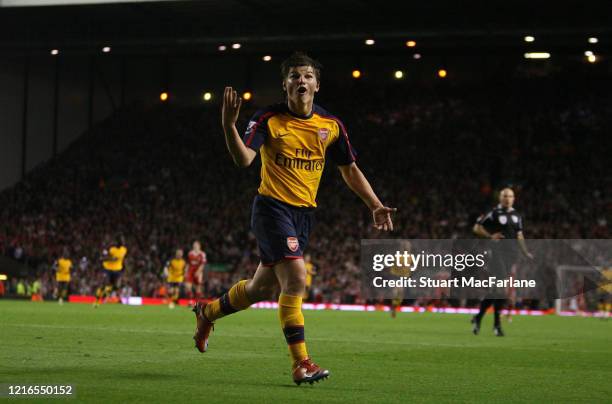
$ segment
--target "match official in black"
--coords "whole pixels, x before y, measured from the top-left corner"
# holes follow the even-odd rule
[[[480,216],[473,228],[474,233],[480,237],[499,241],[503,239],[516,239],[518,243],[498,243],[492,250],[490,261],[491,269],[497,275],[506,276],[511,273],[512,267],[517,260],[519,247],[523,254],[531,260],[534,256],[528,251],[523,234],[523,218],[513,207],[515,199],[514,191],[510,188],[505,188],[500,191],[499,204],[485,215]],[[479,313],[472,318],[473,332],[476,336],[480,330],[481,320],[490,306],[494,305],[494,333],[498,336],[504,336],[501,326],[500,314],[505,302],[505,296],[493,292],[481,301]]]

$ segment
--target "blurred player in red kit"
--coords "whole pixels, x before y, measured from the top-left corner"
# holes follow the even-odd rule
[[[206,253],[201,248],[201,243],[197,240],[193,242],[192,249],[188,255],[188,268],[186,278],[185,286],[187,297],[190,301],[190,304],[193,304],[194,293],[193,292],[195,288],[195,298],[200,300],[203,296],[202,292],[204,273],[204,268],[207,262]]]

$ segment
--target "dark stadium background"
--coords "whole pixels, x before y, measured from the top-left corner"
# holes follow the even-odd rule
[[[64,245],[71,247],[74,258],[89,257],[89,269],[75,272],[72,291],[90,295],[98,277],[95,264],[104,234],[123,232],[129,248],[127,283],[136,295],[151,296],[159,286],[162,265],[177,245],[187,247],[191,239],[200,237],[211,261],[230,270],[217,275],[208,292],[214,296],[256,268],[255,242],[248,232],[249,205],[257,187],[258,169],[235,169],[223,146],[218,99],[225,84],[254,94],[241,113],[242,126],[256,108],[281,99],[278,63],[295,50],[305,50],[324,64],[322,89],[317,102],[337,114],[345,123],[359,154],[359,163],[387,204],[398,207],[396,237],[468,238],[475,217],[494,204],[495,190],[504,185],[515,186],[528,237],[609,238],[611,215],[610,119],[612,115],[609,6],[605,1],[578,2],[518,1],[500,3],[443,1],[415,2],[318,1],[301,4],[278,1],[160,2],[85,6],[0,8],[0,261],[18,278],[41,279],[44,295],[53,294],[51,264]],[[335,170],[328,169],[320,192],[317,228],[311,242],[312,258],[320,270],[314,281],[323,301],[354,302],[359,300],[358,263],[359,239],[373,236],[367,211],[343,186]],[[523,54],[530,51],[551,52],[550,60],[525,60]],[[584,51],[595,52],[597,63],[588,63]],[[6,292],[15,293],[15,276],[11,275]],[[355,68],[363,73],[358,81],[350,76]],[[392,76],[398,68],[405,73],[401,81]],[[207,90],[214,95],[209,103],[201,99]],[[377,40],[373,47],[363,44],[368,37]],[[525,43],[524,35],[534,35],[534,43]],[[406,40],[416,40],[415,48],[405,47]],[[166,102],[159,101],[162,91],[170,95]],[[447,78],[438,77],[438,69],[446,69]],[[588,44],[588,37],[598,37],[598,44]],[[262,62],[263,55],[272,55],[271,62]]]

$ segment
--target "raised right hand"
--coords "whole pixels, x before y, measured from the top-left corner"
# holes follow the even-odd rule
[[[239,115],[242,99],[232,87],[226,87],[224,92],[224,96],[222,108],[222,124],[224,129],[227,129],[231,127],[236,124]]]

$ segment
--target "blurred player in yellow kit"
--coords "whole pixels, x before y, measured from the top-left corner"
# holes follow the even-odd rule
[[[404,288],[400,287],[396,287],[393,292],[393,297],[391,301],[391,317],[396,319],[396,314],[404,299]],[[413,263],[410,255],[408,266],[397,266],[395,265],[390,268],[390,273],[394,276],[400,278],[405,277],[409,278],[412,274],[411,268]],[[402,243],[402,248],[409,253],[411,252],[411,244],[408,240]]]
[[[168,294],[170,298],[169,308],[173,309],[178,302],[180,291],[180,287],[184,280],[186,262],[183,257],[183,249],[177,249],[174,258],[167,263],[164,272],[168,285]]]
[[[600,282],[599,291],[601,295],[598,305],[598,309],[601,319],[608,319],[612,314],[612,268],[603,268],[601,271],[602,277],[602,281]]]
[[[312,300],[311,292],[312,286],[313,276],[316,275],[316,272],[314,264],[312,262],[310,254],[304,254],[304,263],[306,268],[305,289],[304,293],[303,298],[307,300]]]
[[[69,284],[71,280],[71,269],[73,265],[69,257],[68,250],[67,248],[63,248],[61,256],[57,260],[54,265],[56,272],[57,291],[58,301],[60,305],[67,299],[69,290]]]
[[[93,307],[97,307],[102,303],[104,299],[110,296],[114,290],[117,290],[120,277],[124,269],[124,260],[127,253],[127,249],[123,236],[119,236],[117,240],[109,246],[108,250],[103,250],[101,258],[103,269],[105,276],[105,280],[103,285],[96,290],[96,301]]]

